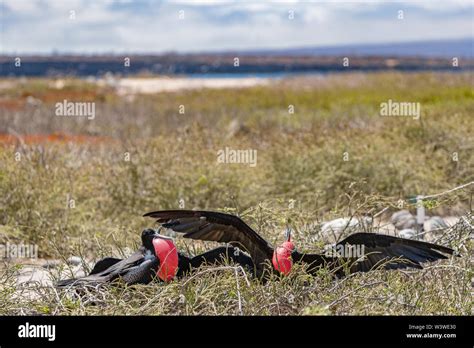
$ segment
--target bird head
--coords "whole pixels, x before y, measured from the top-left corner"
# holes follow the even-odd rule
[[[291,258],[292,253],[295,249],[294,245],[291,241],[291,230],[288,226],[285,232],[286,241],[276,248],[273,255],[272,262],[273,265],[276,270],[285,275],[289,274],[291,270],[293,263],[292,256]]]
[[[141,237],[143,248],[144,246],[146,250],[153,251],[153,243],[152,245],[153,240],[157,234],[158,233],[154,230],[149,228],[148,229],[144,229],[142,232]]]

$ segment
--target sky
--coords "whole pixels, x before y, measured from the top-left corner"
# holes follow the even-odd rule
[[[242,1],[210,0],[206,1],[178,0],[170,1],[142,0],[0,0],[0,54],[31,53],[124,53],[128,52],[143,53],[225,51],[253,49],[272,49],[298,47],[318,47],[344,45],[468,38],[474,37],[474,0],[417,0],[408,2],[367,0],[360,1]]]

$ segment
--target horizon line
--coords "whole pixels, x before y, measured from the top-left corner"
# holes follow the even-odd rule
[[[128,54],[146,56],[179,55],[207,55],[205,54],[215,55],[219,54],[223,55],[237,53],[241,54],[258,52],[263,53],[269,53],[288,50],[323,49],[328,49],[366,47],[386,47],[392,45],[404,45],[423,43],[432,43],[468,41],[472,41],[472,50],[471,55],[474,55],[474,35],[470,37],[460,37],[444,39],[437,39],[393,41],[389,42],[360,43],[325,45],[318,46],[316,45],[278,47],[252,47],[240,49],[205,50],[199,51],[172,50],[162,51],[107,51],[85,52],[81,53],[74,51],[68,51],[52,50],[49,52],[0,52],[0,56],[4,57],[16,55],[31,56],[94,56],[117,55]]]

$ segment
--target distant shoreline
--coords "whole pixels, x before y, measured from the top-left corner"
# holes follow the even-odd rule
[[[124,78],[116,80],[112,86],[115,87],[119,95],[136,94],[150,94],[164,92],[172,92],[184,90],[189,90],[205,88],[217,89],[226,88],[246,88],[255,86],[268,84],[269,80],[261,78],[198,78],[194,79],[174,77],[170,78],[164,77],[152,77],[150,78]],[[107,79],[99,79],[98,82],[99,85],[107,84]]]
[[[121,56],[111,55],[81,56],[77,55],[27,56],[0,56],[0,77],[47,77],[66,76],[85,77],[90,76],[99,77],[109,74],[124,76],[155,76],[160,75],[182,77],[214,78],[227,77],[272,77],[309,74],[322,74],[338,72],[355,72],[392,71],[412,72],[429,71],[448,71],[452,72],[467,71],[472,71],[474,67],[474,59],[458,58],[458,66],[454,66],[453,59],[445,58],[365,56],[270,56],[242,55],[235,57],[229,54],[223,55],[181,55],[172,54],[159,56],[139,55]]]

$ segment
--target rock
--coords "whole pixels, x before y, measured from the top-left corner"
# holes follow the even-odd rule
[[[237,119],[233,119],[229,124],[227,128],[227,131],[226,138],[229,139],[241,134],[248,134],[250,130],[249,129],[248,127],[243,124]]]
[[[119,82],[119,78],[117,76],[110,72],[107,72],[104,76],[104,80],[107,86],[114,87],[114,88],[118,87]]]
[[[408,228],[409,229],[404,229],[399,232],[399,237],[409,239],[413,239],[415,238],[417,234],[416,230]]]
[[[401,217],[405,215],[413,215],[407,210],[401,210],[392,214],[391,220],[393,224],[393,222],[397,222],[400,218]]]
[[[49,271],[42,268],[31,266],[25,266],[18,271],[17,278],[17,284],[35,283],[39,284],[43,286],[48,286],[52,285],[50,276]]]
[[[405,210],[401,210],[393,214],[391,218],[391,222],[395,227],[398,230],[411,229],[415,228],[417,224],[416,219],[409,211]]]
[[[424,223],[424,231],[432,231],[437,230],[444,229],[449,227],[447,223],[444,220],[444,219],[438,216],[434,216],[427,219]]]
[[[65,86],[65,81],[61,79],[57,79],[59,80],[54,81],[54,88],[62,90]]]
[[[74,265],[76,266],[81,264],[82,263],[82,259],[80,257],[76,256],[70,256],[72,257],[68,258],[67,263],[70,265]]]
[[[352,230],[356,228],[359,230],[368,225],[372,225],[372,218],[368,217],[358,218],[353,217],[351,218],[346,217],[344,218],[340,218],[324,223],[321,228],[321,232],[326,236],[334,236],[332,235],[339,236],[343,232],[347,230]]]
[[[50,269],[58,267],[61,263],[61,261],[57,260],[48,260],[42,264],[42,267],[46,269]]]
[[[86,276],[86,274],[82,266],[83,265],[77,265],[77,266],[73,268],[74,277],[77,278]],[[91,270],[94,267],[90,267]]]
[[[30,106],[37,107],[35,106],[40,106],[42,103],[43,102],[39,99],[35,98],[32,96],[28,96],[26,99],[26,104]]]

